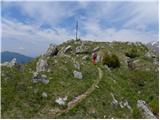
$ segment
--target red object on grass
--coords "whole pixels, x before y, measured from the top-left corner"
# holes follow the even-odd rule
[[[96,61],[97,55],[98,54],[94,53],[93,52],[92,59],[93,64],[96,64]]]

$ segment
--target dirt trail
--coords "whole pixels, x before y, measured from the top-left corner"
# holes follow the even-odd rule
[[[97,79],[96,80],[88,90],[84,93],[78,96],[74,99],[72,101],[68,102],[67,107],[66,109],[62,110],[58,108],[53,109],[49,111],[49,113],[52,117],[54,114],[54,117],[56,117],[62,114],[62,113],[66,113],[67,112],[73,108],[79,103],[82,101],[93,92],[96,88],[96,85],[97,87],[99,83],[102,78],[103,74],[102,70],[98,67],[98,71],[99,75]],[[43,108],[43,111],[46,111],[46,109],[44,110]]]

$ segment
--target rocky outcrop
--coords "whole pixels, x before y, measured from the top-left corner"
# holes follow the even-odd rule
[[[14,58],[9,62],[4,62],[2,65],[2,66],[6,66],[11,68],[12,67],[16,66],[18,64],[16,60],[16,58]]]
[[[72,50],[72,47],[70,45],[68,46],[64,49],[63,53],[67,53],[68,51]]]
[[[82,73],[77,71],[75,71],[73,72],[74,78],[81,79],[83,78]]]
[[[53,56],[58,54],[58,49],[56,45],[50,44],[50,45],[45,54],[45,56]]]
[[[48,84],[49,82],[49,80],[48,80],[46,75],[42,74],[44,75],[42,75],[36,72],[34,72],[33,75],[33,80],[32,78],[33,83],[35,83],[40,82],[44,84]]]
[[[153,52],[149,51],[145,54],[145,57],[152,58],[156,58],[156,56]]]
[[[146,119],[156,119],[156,118],[153,113],[152,113],[150,109],[147,105],[145,101],[141,100],[138,100],[137,102],[137,106],[142,113],[143,117]]]
[[[37,61],[36,71],[39,72],[45,71],[48,67],[47,61],[41,58],[42,59],[39,59],[38,63]]]
[[[13,58],[9,64],[9,67],[12,67],[16,65],[17,64],[16,59],[17,58]]]
[[[87,54],[89,52],[86,46],[82,45],[77,47],[76,48],[76,54]]]

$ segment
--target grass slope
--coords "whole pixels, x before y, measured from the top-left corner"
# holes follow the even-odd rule
[[[49,84],[45,85],[41,83],[32,84],[32,79],[33,71],[35,71],[36,66],[37,58],[26,64],[20,69],[2,67],[2,77],[1,81],[2,87],[2,118],[142,118],[142,117],[136,106],[136,102],[140,99],[145,100],[149,104],[153,111],[156,111],[156,115],[158,112],[158,108],[159,89],[158,82],[158,66],[154,64],[152,59],[149,59],[143,56],[148,50],[143,44],[139,45],[123,43],[119,42],[108,43],[102,42],[86,42],[85,44],[91,52],[97,45],[101,48],[99,52],[108,51],[115,54],[119,57],[121,63],[121,67],[108,71],[100,62],[96,65],[92,64],[91,60],[82,60],[83,54],[75,55],[75,48],[80,45],[74,43],[76,41],[72,41],[58,45],[59,49],[71,45],[73,50],[66,54],[69,56],[57,56],[51,57],[47,59],[49,66],[50,71],[43,72],[49,79]],[[48,111],[57,108],[63,110],[67,108],[67,106],[60,106],[55,103],[55,99],[59,97],[68,96],[67,103],[74,99],[78,96],[86,92],[94,83],[98,76],[98,66],[103,71],[103,75],[101,80],[98,84],[98,88],[93,91],[84,99],[80,102],[74,107],[65,113],[61,114],[57,116]],[[138,69],[134,70],[128,70],[127,64],[125,62],[125,52],[131,47],[135,47],[137,50],[140,56],[134,59],[139,60],[138,65],[139,63]],[[73,58],[81,64],[80,70],[85,78],[82,80],[75,79],[73,76],[73,71],[76,70],[73,64]],[[127,108],[128,107],[120,108],[119,106],[115,107],[111,104],[112,102],[112,98],[111,93],[113,93],[115,97],[118,101],[123,101],[127,100],[129,104],[132,108],[132,111]],[[47,99],[42,97],[42,92],[46,92],[48,95]],[[148,68],[150,70],[145,70]],[[88,55],[91,57],[91,54]],[[57,63],[54,61],[58,61]]]

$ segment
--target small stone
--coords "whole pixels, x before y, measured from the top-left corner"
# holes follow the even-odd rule
[[[122,103],[124,102],[120,101],[119,104],[121,108],[125,108],[124,107]]]
[[[74,74],[74,78],[82,79],[83,77],[81,72],[75,71],[72,73]]]
[[[118,104],[118,102],[115,98],[113,94],[114,93],[111,93],[112,99],[113,99],[112,104],[113,105],[117,106]]]
[[[95,85],[96,88],[99,88],[99,86]]]
[[[80,64],[76,61],[74,65],[76,69],[80,70]]]
[[[88,60],[90,58],[88,57],[90,56],[86,55],[82,57],[82,60]]]
[[[122,104],[125,106],[130,110],[132,110],[132,109],[128,103],[128,101],[126,99],[125,102]]]
[[[66,96],[63,98],[60,97],[54,101],[60,105],[65,105],[66,99],[67,101],[67,96]]]
[[[42,95],[42,97],[47,98],[48,96],[46,92],[43,92]]]
[[[33,83],[41,82],[45,84],[48,84],[49,82],[49,80],[48,80],[46,75],[42,74],[44,75],[37,74],[35,71],[33,74],[33,80],[32,78]]]

